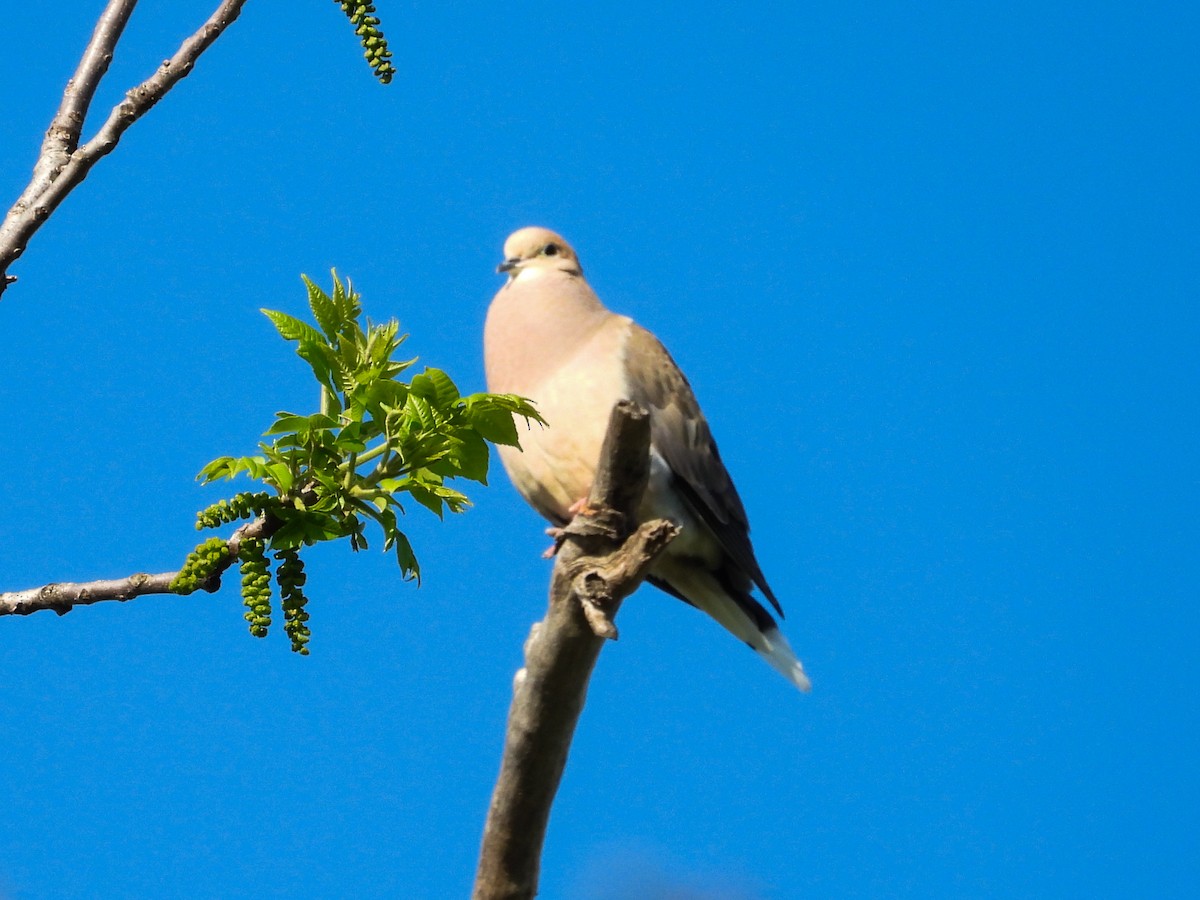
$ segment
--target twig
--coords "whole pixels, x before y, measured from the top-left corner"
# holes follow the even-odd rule
[[[105,72],[136,0],[111,0],[100,18],[73,78],[67,84],[60,107],[47,132],[31,181],[0,224],[0,296],[15,277],[7,274],[8,268],[24,251],[30,239],[66,197],[85,178],[95,163],[113,150],[126,130],[167,94],[169,90],[192,70],[198,58],[238,16],[247,0],[223,0],[202,27],[184,41],[172,57],[161,64],[155,74],[128,92],[92,139],[79,148],[79,137],[97,86]]]
[[[490,805],[473,894],[474,900],[509,900],[535,897],[543,842],[552,803],[563,772],[575,726],[582,711],[590,675],[605,639],[617,637],[612,620],[622,600],[638,587],[658,553],[678,534],[678,526],[665,520],[648,521],[629,534],[648,474],[649,419],[647,413],[628,401],[613,409],[588,507],[566,528],[552,578],[549,607],[545,620],[534,625],[525,646],[525,666],[516,675],[501,768]]]
[[[150,594],[180,594],[170,586],[179,571],[153,575],[137,573],[124,578],[99,580],[80,583],[60,582],[23,590],[0,593],[0,615],[26,615],[43,610],[52,610],[62,616],[75,607],[110,600],[124,601],[139,596]],[[220,588],[220,576],[237,561],[240,542],[245,538],[270,536],[281,524],[275,520],[260,517],[236,529],[227,543],[230,553],[214,569],[201,589],[212,592]]]

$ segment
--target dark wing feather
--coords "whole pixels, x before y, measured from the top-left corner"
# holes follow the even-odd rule
[[[756,560],[750,540],[747,515],[734,485],[720,457],[718,449],[689,383],[664,346],[650,332],[635,324],[631,324],[631,335],[626,350],[626,363],[630,369],[631,399],[648,409],[651,416],[651,440],[674,474],[681,494],[695,514],[707,525],[721,544],[730,562],[757,586],[781,615],[782,611]]]

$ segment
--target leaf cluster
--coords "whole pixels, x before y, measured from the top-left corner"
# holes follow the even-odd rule
[[[405,338],[394,319],[378,325],[364,319],[359,296],[334,273],[331,294],[303,277],[315,326],[281,311],[262,310],[285,340],[293,342],[319,385],[320,409],[309,414],[279,411],[254,456],[215,458],[197,475],[204,483],[246,475],[268,489],[220,501],[197,514],[197,527],[214,527],[256,514],[268,518],[267,546],[292,560],[295,550],[323,541],[347,538],[355,551],[368,547],[367,528],[373,522],[382,532],[384,550],[393,550],[405,580],[420,579],[419,562],[398,521],[409,498],[442,518],[446,510],[457,514],[470,505],[467,495],[447,483],[460,478],[486,485],[490,458],[488,443],[518,445],[514,415],[542,422],[531,403],[514,395],[480,393],[463,396],[446,372],[428,367],[406,382],[399,377],[417,361],[396,358]],[[308,641],[301,592],[293,576],[288,594],[295,649],[300,631]],[[270,609],[264,607],[261,572],[256,568],[252,594],[253,630],[265,635]],[[288,573],[303,572],[292,561]]]

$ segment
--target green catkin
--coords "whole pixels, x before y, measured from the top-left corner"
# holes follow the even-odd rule
[[[374,15],[376,11],[373,2],[351,2],[351,0],[335,0],[353,25],[364,49],[364,57],[381,83],[385,84],[389,83],[397,70],[390,61],[392,55],[383,34],[379,29],[380,19]]]
[[[190,552],[183,566],[172,581],[170,585],[171,590],[180,594],[189,594],[203,586],[208,581],[212,574],[229,556],[229,549],[226,541],[218,537],[213,537],[203,542]]]
[[[306,580],[303,564],[296,550],[288,548],[276,551],[274,555],[278,563],[276,570],[276,577],[280,590],[285,632],[291,641],[293,651],[303,655],[309,655],[307,644],[310,640],[311,632],[307,625],[309,615],[305,608],[308,599],[302,591]]]
[[[200,511],[197,515],[196,529],[213,528],[235,521],[261,515],[268,506],[272,504],[274,498],[268,492],[242,492],[227,500],[223,499]]]
[[[247,610],[244,617],[248,623],[251,634],[257,637],[266,637],[271,623],[271,602],[270,576],[264,542],[258,538],[243,538],[240,543],[238,556],[240,565],[242,598]]]

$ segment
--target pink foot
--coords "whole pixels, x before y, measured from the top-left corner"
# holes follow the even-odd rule
[[[567,532],[567,527],[549,527],[545,530],[545,534],[553,539],[553,544],[543,552],[542,557],[548,559],[556,555],[564,540]],[[572,519],[578,515],[593,516],[599,511],[588,504],[588,496],[583,496],[568,507],[568,519]]]
[[[569,507],[568,512],[571,517],[582,514],[585,515],[595,515],[597,510],[589,506],[589,499],[587,495],[577,500]]]
[[[555,527],[549,527],[545,529],[545,534],[553,539],[553,544],[542,553],[542,558],[548,559],[554,557],[557,553],[561,546],[565,536],[565,528]]]

